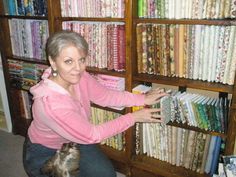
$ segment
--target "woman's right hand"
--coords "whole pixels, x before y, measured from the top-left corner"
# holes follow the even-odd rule
[[[160,114],[161,109],[159,108],[144,108],[142,109],[141,109],[132,113],[132,114],[134,118],[135,122],[144,122],[161,123],[162,121],[162,116]]]

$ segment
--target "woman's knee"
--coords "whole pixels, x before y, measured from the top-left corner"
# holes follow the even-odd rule
[[[50,158],[54,153],[55,155],[56,150],[46,148],[41,145],[37,144],[33,144],[29,139],[26,139],[24,143],[23,150],[23,165],[25,170],[29,177],[46,177],[45,175],[41,174],[40,169],[46,160]]]
[[[80,177],[115,177],[116,175],[114,168],[111,162],[107,157],[100,149],[100,148],[95,145],[82,145],[80,149],[81,149],[80,169]]]

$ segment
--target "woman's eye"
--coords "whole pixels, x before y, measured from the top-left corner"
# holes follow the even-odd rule
[[[81,58],[79,61],[82,63],[85,63],[85,58]]]
[[[66,60],[65,63],[67,64],[71,64],[72,62],[72,60]]]

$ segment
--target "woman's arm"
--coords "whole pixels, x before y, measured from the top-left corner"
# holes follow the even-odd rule
[[[140,95],[131,93],[126,91],[118,91],[109,89],[99,83],[96,79],[91,76],[86,72],[85,72],[82,78],[80,83],[81,93],[83,93],[88,94],[88,98],[93,102],[97,104],[105,107],[108,106],[115,106],[119,107],[123,106],[127,107],[144,105],[144,98],[145,96],[141,94]]]
[[[99,125],[94,125],[90,123],[88,118],[81,108],[76,107],[72,102],[63,99],[63,103],[60,102],[60,98],[52,98],[48,97],[44,99],[44,107],[46,115],[46,120],[43,122],[54,131],[61,136],[71,141],[79,143],[83,142],[89,144],[98,143],[105,139],[115,135],[124,131],[130,127],[134,125],[135,121],[133,116],[130,114],[123,115],[118,118]]]
[[[135,94],[125,91],[115,91],[107,88],[102,85],[95,79],[87,73],[83,73],[86,75],[83,78],[81,82],[83,83],[83,82],[87,81],[87,87],[88,88],[84,87],[84,91],[88,90],[88,96],[92,102],[93,102],[102,106],[123,106],[127,107],[136,106],[151,105],[155,104],[159,102],[161,97],[168,95],[168,94],[163,91],[163,89],[159,89],[159,88],[152,90],[146,94]]]

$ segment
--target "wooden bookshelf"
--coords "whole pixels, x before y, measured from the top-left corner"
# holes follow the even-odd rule
[[[24,136],[26,136],[27,132],[27,130],[32,120],[33,119],[28,119],[20,115],[19,97],[17,96],[16,91],[23,90],[28,92],[29,91],[20,87],[11,85],[10,80],[10,76],[8,62],[10,60],[14,60],[16,61],[34,64],[39,64],[48,65],[47,61],[35,59],[36,58],[31,58],[20,56],[14,56],[11,46],[11,40],[10,33],[9,20],[13,19],[28,20],[41,20],[50,22],[49,21],[49,16],[34,16],[26,15],[28,16],[20,15],[9,15],[4,13],[4,9],[3,2],[2,0],[0,2],[0,14],[1,42],[2,40],[1,46],[3,49],[4,56],[3,65],[5,70],[4,75],[5,73],[8,88],[7,88],[10,111],[11,112],[12,124],[13,129],[12,130],[14,134],[18,134]],[[52,2],[48,1],[47,7],[52,7],[50,6]]]
[[[132,0],[132,25],[130,28],[131,34],[132,32],[131,45],[133,50],[131,50],[131,56],[132,60],[130,66],[131,66],[132,80],[133,87],[141,83],[151,85],[152,83],[179,87],[180,88],[189,88],[217,92],[215,93],[231,94],[233,95],[232,104],[230,105],[229,116],[228,129],[226,133],[222,133],[206,131],[198,128],[189,126],[185,124],[169,123],[168,125],[174,126],[182,128],[216,136],[219,136],[226,141],[226,145],[224,153],[226,155],[233,154],[234,150],[236,133],[235,134],[236,122],[236,105],[236,101],[235,97],[236,91],[235,84],[236,82],[234,80],[234,85],[229,85],[220,83],[203,81],[184,78],[163,76],[159,75],[138,73],[137,62],[138,58],[136,49],[137,47],[137,43],[136,28],[137,24],[150,24],[173,25],[216,25],[225,26],[236,25],[236,21],[235,18],[231,19],[177,19],[155,18],[138,18],[138,0]],[[169,163],[149,157],[145,155],[136,155],[134,150],[135,148],[135,142],[132,142],[133,147],[130,149],[133,149],[131,157],[131,176],[140,177],[146,176],[151,177],[158,176],[173,177],[173,176],[177,177],[189,176],[204,177],[210,175],[204,174],[200,174],[192,171],[188,169],[182,167],[178,167]],[[135,129],[133,129],[133,136],[135,136]],[[132,140],[135,141],[135,138]]]

